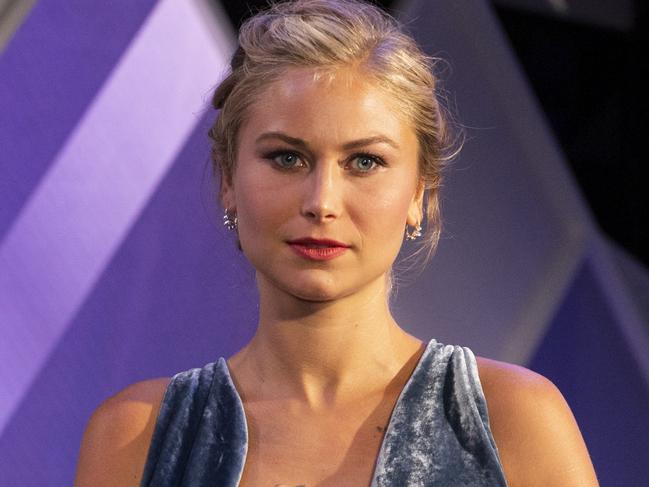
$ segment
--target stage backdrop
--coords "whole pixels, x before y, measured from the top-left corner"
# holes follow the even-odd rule
[[[132,382],[196,367],[237,350],[254,332],[257,310],[253,273],[222,226],[210,166],[206,131],[215,114],[207,108],[211,90],[222,76],[234,47],[234,31],[219,9],[197,0],[87,2],[52,0],[37,3],[0,57],[0,485],[70,486],[84,424],[99,402]],[[399,321],[417,336],[470,346],[479,354],[527,365],[551,378],[563,390],[579,421],[603,485],[642,486],[649,477],[649,419],[648,274],[635,261],[605,240],[597,230],[489,5],[484,0],[412,0],[397,8],[427,51],[448,61],[444,88],[468,135],[461,157],[451,166],[442,196],[445,230],[437,255],[426,271],[402,270],[393,308]]]

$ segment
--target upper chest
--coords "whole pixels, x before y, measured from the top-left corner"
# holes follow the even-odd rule
[[[248,429],[248,451],[240,486],[274,485],[306,485],[366,486],[370,485],[386,428],[398,394],[393,392],[386,392],[378,397],[370,398],[331,410],[308,411],[285,402],[258,404],[244,404]]]

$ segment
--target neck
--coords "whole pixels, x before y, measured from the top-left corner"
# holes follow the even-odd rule
[[[257,332],[247,347],[229,361],[234,369],[247,370],[247,377],[254,377],[269,390],[282,397],[300,397],[310,403],[329,402],[351,390],[379,388],[392,379],[421,346],[420,342],[399,327],[392,316],[388,305],[386,281],[383,277],[356,294],[327,302],[312,302],[301,300],[280,291],[260,279],[260,320]]]

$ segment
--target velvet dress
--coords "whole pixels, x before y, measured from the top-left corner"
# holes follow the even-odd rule
[[[429,343],[396,402],[377,457],[371,487],[395,486],[468,487],[507,486],[489,424],[485,399],[479,379],[475,357],[468,348],[443,345],[432,339]],[[241,479],[247,453],[247,428],[242,401],[232,381],[225,358],[200,368],[178,373],[170,382],[161,405],[141,483],[141,487],[236,487]]]

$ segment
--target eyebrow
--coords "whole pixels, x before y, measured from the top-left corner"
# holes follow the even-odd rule
[[[355,140],[343,144],[342,148],[345,150],[350,150],[378,143],[384,143],[393,147],[399,150],[399,145],[391,139],[382,135],[377,135],[369,137]],[[305,150],[308,149],[308,144],[302,139],[289,136],[282,132],[273,131],[261,134],[255,141],[259,142],[270,139],[278,139],[294,146]]]

